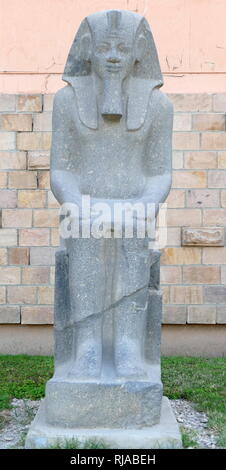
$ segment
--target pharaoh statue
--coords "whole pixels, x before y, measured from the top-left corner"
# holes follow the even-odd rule
[[[53,137],[51,161],[51,189],[60,204],[73,203],[81,206],[82,195],[89,195],[91,207],[97,202],[106,202],[112,210],[116,201],[159,205],[167,197],[171,183],[171,150],[172,110],[170,102],[159,90],[162,84],[162,77],[154,43],[147,21],[138,14],[120,11],[111,11],[93,14],[83,21],[70,50],[63,77],[68,85],[56,93],[53,112]],[[144,353],[145,326],[147,319],[148,291],[151,265],[156,258],[149,248],[147,238],[114,239],[114,221],[112,216],[112,238],[77,238],[70,237],[63,241],[68,255],[70,311],[70,324],[74,334],[70,336],[71,350],[68,355],[68,362],[63,364],[63,373],[76,378],[100,377],[104,359],[111,357],[116,376],[126,377],[147,375]],[[104,319],[111,313],[112,319],[112,339],[104,330]]]
[[[73,435],[83,439],[93,436],[107,438],[109,446],[138,448],[155,444],[150,433],[151,426],[161,422],[163,401],[160,368],[161,294],[159,287],[159,266],[160,250],[150,247],[150,238],[145,227],[144,236],[140,236],[137,226],[138,218],[146,224],[155,222],[159,205],[165,201],[171,186],[171,146],[173,111],[169,99],[159,90],[163,83],[156,49],[150,28],[145,18],[129,11],[114,10],[95,13],[85,18],[82,22],[69,52],[63,76],[67,85],[56,93],[53,108],[53,131],[51,155],[51,189],[61,206],[60,227],[68,230],[61,232],[61,245],[56,255],[55,300],[55,372],[53,378],[47,382],[45,399],[27,440],[27,447],[40,445],[40,435],[46,443],[54,437]],[[131,208],[140,205],[145,209],[142,214],[132,210],[132,236],[126,236],[127,223],[126,208],[123,214],[121,236],[118,236],[118,221],[115,217],[115,207],[118,203]],[[107,206],[108,214],[100,225],[107,227],[102,236],[88,231],[88,227],[97,220],[98,207]],[[168,443],[171,432],[179,444],[178,430],[171,427],[169,432],[163,424],[156,432]],[[89,201],[89,218],[84,208],[84,199]],[[149,206],[154,207],[151,218],[145,208]],[[77,226],[79,234],[75,236],[71,226]]]

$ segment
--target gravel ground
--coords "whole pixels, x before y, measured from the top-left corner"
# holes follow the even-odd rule
[[[175,400],[170,400],[173,410],[177,420],[180,427],[184,428],[185,431],[190,432],[192,437],[198,444],[198,448],[216,449],[217,447],[216,443],[217,437],[215,433],[207,427],[208,417],[206,413],[196,411],[194,406],[191,402],[180,399]]]
[[[12,409],[8,410],[4,410],[0,412],[2,426],[0,429],[0,449],[20,448],[20,449],[24,448],[24,439],[27,433],[29,426],[35,415],[40,405],[40,401],[34,401],[26,399],[13,399],[11,403]]]
[[[12,409],[8,410],[4,410],[0,412],[0,422],[2,425],[0,429],[0,449],[20,448],[24,448],[24,440],[30,424],[34,417],[39,407],[40,401],[34,401],[26,399],[12,399]],[[179,400],[170,400],[173,409],[178,422],[195,440],[200,448],[207,448],[212,449],[217,448],[216,443],[216,436],[212,431],[207,428],[208,417],[205,413],[196,411],[193,404],[185,400],[177,399]]]

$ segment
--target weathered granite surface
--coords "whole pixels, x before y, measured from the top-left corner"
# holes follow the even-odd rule
[[[75,384],[74,381],[67,380],[52,379],[47,383],[46,392],[46,419],[49,424],[73,428],[77,427],[96,428],[101,427],[139,429],[143,427],[151,426],[158,423],[161,409],[162,391],[162,385],[160,380],[158,367],[154,367],[150,369],[151,374],[146,381],[140,380],[117,381],[113,378],[108,381],[82,381]]]
[[[70,50],[63,77],[68,84],[55,95],[53,113],[53,136],[51,158],[51,187],[56,198],[61,204],[73,203],[82,208],[82,195],[90,195],[92,208],[96,203],[107,203],[110,208],[111,231],[114,235],[115,224],[112,214],[116,201],[157,205],[165,200],[171,186],[171,155],[172,107],[167,97],[159,91],[162,79],[156,50],[150,29],[145,19],[139,15],[126,11],[112,11],[93,14],[83,21]],[[92,236],[88,238],[67,238],[64,242],[68,256],[68,275],[70,302],[69,322],[71,331],[66,334],[71,345],[70,364],[65,363],[65,376],[79,378],[100,377],[104,353],[112,355],[116,376],[121,377],[146,376],[146,366],[143,352],[147,315],[148,293],[151,266],[156,262],[156,253],[148,248],[148,238],[104,238],[98,239]],[[113,320],[112,346],[105,344],[102,333],[104,319],[111,312]]]
[[[71,429],[71,435],[80,429],[89,427],[91,433],[98,429],[145,429],[159,422],[161,413],[162,387],[160,376],[160,337],[162,300],[159,288],[159,265],[160,251],[149,247],[148,229],[141,239],[136,225],[139,218],[145,223],[149,222],[147,208],[149,204],[156,204],[152,222],[158,213],[158,205],[166,199],[171,186],[171,143],[173,110],[168,98],[158,90],[163,83],[154,41],[147,21],[139,15],[131,12],[114,10],[96,13],[88,17],[82,22],[71,47],[63,76],[68,85],[56,93],[53,111],[53,135],[51,155],[51,188],[57,200],[64,208],[61,218],[65,228],[79,226],[79,236],[63,238],[61,232],[61,247],[56,256],[55,311],[55,375],[47,384],[43,418],[48,427]],[[84,212],[83,197],[90,196],[91,223],[95,222],[100,205],[104,203],[109,209],[108,216],[102,221],[106,229],[105,236],[97,238],[92,231],[90,236],[84,235],[84,224],[88,219]],[[134,231],[132,239],[125,235],[128,221],[125,215],[122,230],[122,237],[115,238],[118,227],[115,215],[115,203],[141,204],[144,210],[141,216],[134,213],[130,222]],[[68,211],[68,203],[76,205],[78,212]],[[31,442],[28,435],[27,447]]]
[[[116,449],[158,449],[181,448],[181,437],[178,425],[168,399],[163,397],[162,402],[161,413],[159,423],[152,426],[143,427],[139,429],[109,428],[85,428],[79,427],[74,429],[57,426],[53,426],[46,422],[45,407],[45,402],[41,403],[40,408],[31,426],[26,443],[26,447],[30,449],[37,449],[46,448],[57,445],[57,443],[66,444],[69,440],[73,438],[78,440],[82,449],[86,441],[104,442],[107,448]]]

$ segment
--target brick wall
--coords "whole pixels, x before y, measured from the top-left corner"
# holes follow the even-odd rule
[[[168,205],[168,244],[162,255],[161,279],[164,296],[164,310],[163,321],[167,324],[226,324],[226,252],[224,230],[226,219],[226,137],[225,126],[226,94],[170,94],[170,98],[174,104],[175,117],[174,121],[173,186],[167,201]],[[54,255],[58,240],[58,205],[49,188],[49,152],[51,140],[51,125],[52,95],[0,95],[0,196],[1,218],[0,243],[0,323],[18,323],[30,325],[51,324],[53,313]]]

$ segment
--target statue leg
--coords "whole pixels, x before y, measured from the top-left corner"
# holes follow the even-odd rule
[[[117,376],[129,377],[131,376],[142,377],[146,375],[146,365],[144,353],[145,326],[146,326],[148,300],[148,288],[144,288],[127,297],[124,297],[114,309],[114,360]]]
[[[104,284],[102,279],[101,258],[102,244],[100,240],[90,239],[70,239],[66,242],[69,259],[69,283],[71,322],[74,326],[73,343],[70,368],[68,374],[69,376],[79,378],[99,377],[101,372],[102,362],[102,353],[103,317],[102,313],[103,309],[102,300],[104,297],[102,291]]]
[[[102,364],[102,316],[98,316],[94,318],[92,317],[77,323],[74,328],[74,342],[72,364],[68,375],[71,377],[83,378],[96,377],[100,376]]]

